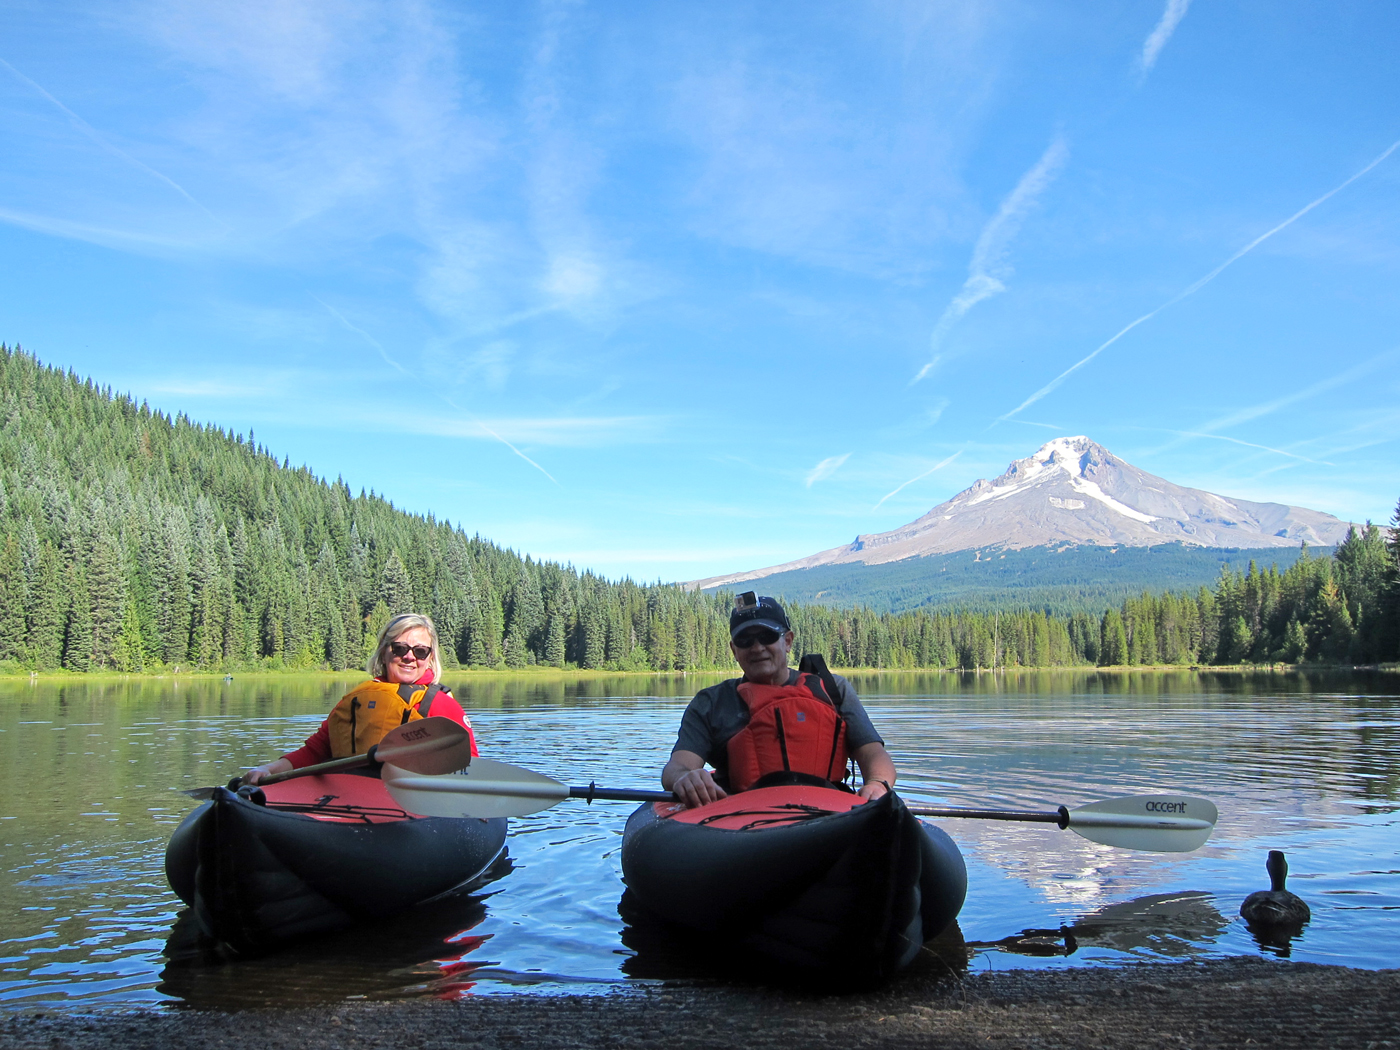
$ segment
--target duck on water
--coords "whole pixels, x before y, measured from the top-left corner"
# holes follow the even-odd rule
[[[1250,894],[1240,907],[1240,914],[1252,928],[1257,927],[1269,928],[1300,927],[1310,921],[1311,915],[1309,905],[1295,894],[1285,888],[1288,867],[1284,852],[1273,850],[1268,853],[1266,868],[1271,880],[1271,888],[1266,891],[1256,891]]]

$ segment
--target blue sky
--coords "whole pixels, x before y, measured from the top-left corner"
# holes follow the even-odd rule
[[[356,0],[90,3],[10,1],[0,15],[0,339],[168,409],[255,435],[277,453],[523,551],[616,575],[678,580],[777,563],[900,525],[1057,435],[1087,434],[1136,465],[1182,484],[1385,522],[1400,496],[1400,63],[1400,6],[1374,3],[1144,2],[363,3]]]

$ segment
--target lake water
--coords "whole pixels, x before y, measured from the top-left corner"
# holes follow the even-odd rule
[[[1099,846],[1053,826],[943,820],[968,858],[970,885],[957,936],[917,965],[987,970],[1246,955],[1377,968],[1400,966],[1400,676],[1192,673],[1097,674],[1056,672],[1018,675],[890,674],[853,677],[898,763],[904,797],[986,808],[1045,808],[1161,789],[1203,795],[1219,805],[1221,820],[1209,844],[1192,854],[1146,854]],[[510,824],[509,860],[494,883],[382,927],[363,927],[255,960],[224,961],[199,948],[162,873],[164,841],[194,804],[180,790],[215,783],[295,745],[313,731],[347,684],[322,679],[240,677],[230,680],[0,681],[4,805],[0,812],[0,1008],[91,1009],[159,1003],[219,1007],[434,995],[603,992],[637,979],[724,979],[722,960],[702,960],[620,917],[620,833],[631,804],[569,802]],[[485,753],[576,783],[653,788],[687,698],[721,676],[625,677],[573,681],[452,678],[446,681],[471,712]],[[1291,888],[1311,903],[1313,922],[1290,944],[1260,945],[1236,915],[1241,899],[1268,884],[1263,859],[1273,847],[1287,851]]]

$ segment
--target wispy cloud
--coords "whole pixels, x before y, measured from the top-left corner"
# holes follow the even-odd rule
[[[456,403],[444,398],[456,411],[467,417],[465,420],[437,419],[414,424],[414,430],[454,437],[471,438],[487,435],[501,441],[562,447],[588,447],[633,442],[654,436],[661,421],[659,417],[641,416],[496,417],[485,419],[460,408]]]
[[[1130,323],[1086,356],[1064,371],[1013,409],[997,418],[996,422],[1005,422],[1054,391],[1067,379],[1132,330],[1168,308],[1182,301],[1215,279],[1223,271],[1266,240],[1289,226],[1376,167],[1400,147],[1400,140],[1391,145],[1372,161],[1340,184],[1308,204],[1285,220],[1254,239],[1204,276],[1153,310]]]
[[[449,425],[451,421],[432,421],[437,424],[425,427],[430,432],[460,436],[471,436],[475,434],[484,434],[507,447],[510,451],[540,472],[555,484],[560,484],[548,471],[490,425],[459,406],[439,390],[438,395],[444,403],[466,418],[467,430]],[[344,326],[361,337],[378,351],[385,361],[406,375],[412,374],[390,354],[381,343],[365,330],[353,324],[338,311],[317,297],[312,296]],[[557,424],[562,421],[549,421]]]
[[[141,231],[123,230],[28,213],[0,207],[0,221],[39,233],[88,242],[119,250],[133,250],[167,249],[177,252],[191,247],[188,242],[178,238],[156,235]]]
[[[872,507],[872,511],[877,509],[886,501],[910,485],[929,476],[935,472],[950,464],[962,454],[962,450],[958,450],[929,469],[901,484],[883,497]]]
[[[974,249],[967,278],[959,291],[945,308],[933,331],[930,342],[931,357],[912,380],[915,384],[929,375],[937,366],[941,358],[940,350],[949,331],[976,304],[1002,292],[1012,271],[1007,259],[1010,244],[1025,219],[1065,162],[1069,152],[1063,139],[1057,136],[1032,168],[1024,174],[1014,189],[1003,201],[996,214],[984,227]]]
[[[1233,427],[1273,413],[1319,394],[1354,381],[1373,371],[1382,365],[1400,358],[1400,346],[1369,359],[1329,378],[1308,385],[1290,394],[1222,416],[1204,425],[1199,429],[1209,435],[1216,431]]]
[[[256,383],[238,382],[221,379],[190,379],[168,378],[146,383],[146,389],[152,393],[188,397],[228,398],[234,399],[257,398],[262,399],[285,395],[286,383]]]
[[[39,84],[18,70],[1,57],[0,64],[14,76],[40,95],[66,116],[72,125],[86,137],[104,150],[166,185],[221,226],[227,227],[226,223],[218,217],[173,179],[141,161],[112,143],[92,126]]]
[[[805,484],[809,489],[814,483],[832,476],[849,458],[852,453],[848,453],[823,459],[806,475]]]
[[[1145,76],[1154,66],[1160,53],[1170,39],[1178,25],[1187,13],[1191,0],[1168,0],[1162,15],[1155,27],[1144,42],[1138,63],[1141,75]]]

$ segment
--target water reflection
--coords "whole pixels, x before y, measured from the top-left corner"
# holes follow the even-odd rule
[[[628,978],[675,981],[728,982],[736,980],[785,988],[791,983],[780,967],[770,961],[763,962],[739,950],[739,946],[666,922],[637,904],[629,891],[623,893],[617,910],[624,923],[620,940],[630,954],[622,959],[621,970]],[[935,939],[927,943],[900,980],[939,980],[959,976],[967,971],[969,959],[973,957],[956,920]],[[864,987],[863,974],[852,974],[849,978],[837,971],[818,981],[805,973],[801,978],[804,991],[820,986],[830,989]]]
[[[1281,958],[1291,958],[1293,941],[1302,937],[1306,923],[1298,923],[1266,925],[1246,922],[1246,927],[1261,950]]]
[[[190,1007],[231,1010],[297,1003],[301,1005],[337,1002],[347,998],[385,999],[427,995],[456,998],[474,987],[473,972],[494,963],[487,947],[491,937],[473,934],[487,916],[486,902],[479,895],[459,894],[398,915],[383,923],[364,925],[342,933],[296,942],[277,952],[251,959],[233,957],[203,935],[189,910],[181,910],[164,947],[166,961],[155,990]]]
[[[1213,895],[1202,890],[1148,895],[1106,906],[1056,929],[1030,929],[993,941],[968,942],[971,949],[992,949],[1032,956],[1068,956],[1083,948],[1097,948],[1126,953],[1145,953],[1164,958],[1191,957],[1209,952],[1230,921],[1215,907]]]
[[[922,953],[918,965],[940,973],[967,965],[962,936],[1002,967],[1288,951],[1293,959],[1374,967],[1400,965],[1400,702],[1396,675],[1084,672],[854,675],[856,683],[896,756],[905,795],[982,808],[1035,808],[1168,788],[1211,797],[1222,817],[1210,844],[1193,854],[1162,856],[1109,849],[1054,829],[971,821],[943,823],[967,856],[971,887],[951,954]],[[329,1001],[350,994],[377,996],[605,990],[620,981],[653,976],[724,979],[725,968],[699,971],[655,948],[646,931],[620,918],[620,833],[630,806],[571,803],[511,823],[510,850],[517,869],[472,906],[459,901],[383,955],[384,929],[369,927],[261,960],[215,963],[171,933],[181,904],[165,883],[161,865],[166,839],[193,804],[179,789],[217,783],[302,741],[354,679],[236,676],[232,679],[0,680],[0,761],[7,772],[0,839],[0,1006],[129,1004],[177,999],[197,1003]],[[653,787],[687,698],[722,675],[521,677],[448,675],[448,683],[473,714],[484,752],[571,782]],[[1316,917],[1304,936],[1280,946],[1215,913],[1212,901],[1238,902],[1259,885],[1259,858],[1266,849],[1287,850]]]

